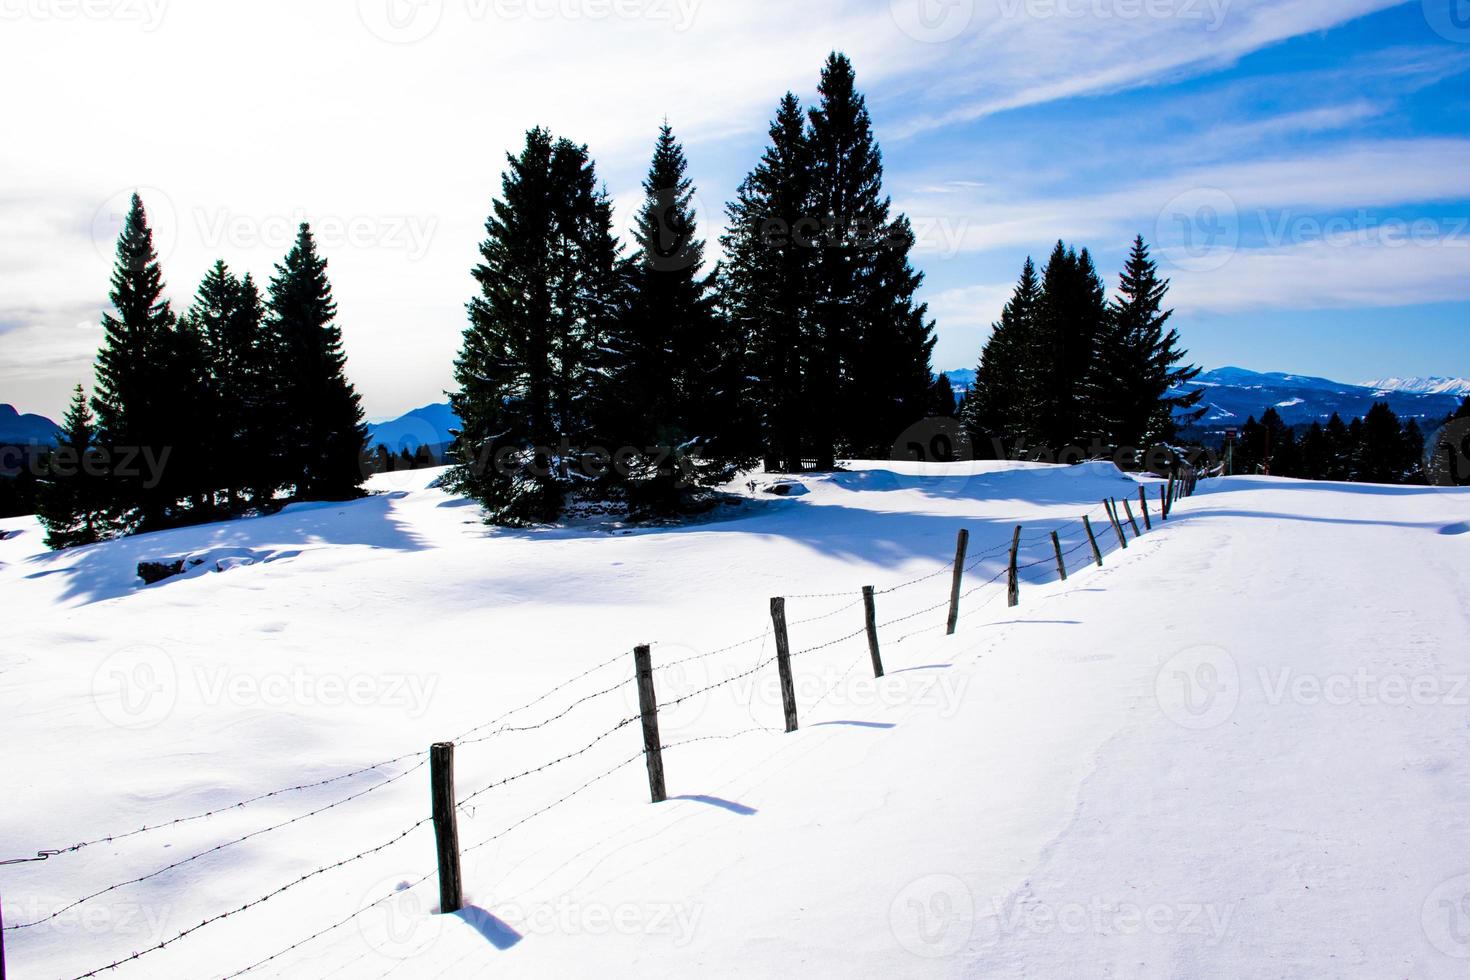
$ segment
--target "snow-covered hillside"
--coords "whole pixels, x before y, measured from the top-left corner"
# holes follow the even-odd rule
[[[0,867],[8,962],[16,976],[78,977],[122,959],[116,977],[278,977],[659,976],[1057,977],[1462,976],[1470,948],[1470,754],[1467,748],[1470,495],[1421,489],[1307,484],[1261,478],[1214,481],[1122,552],[1098,505],[1105,495],[1136,500],[1138,483],[1108,467],[872,465],[805,481],[812,492],[783,500],[761,494],[706,525],[664,529],[486,530],[466,503],[425,487],[433,471],[383,475],[375,498],[47,555],[31,520],[0,521],[0,611],[8,624],[0,664],[0,713],[7,752],[0,860],[96,840],[45,861]],[[468,910],[437,917],[425,749],[454,738]],[[670,801],[648,804],[630,650],[652,641],[665,752]],[[767,599],[788,596],[801,731],[783,734]],[[973,532],[959,632],[943,635],[957,528]],[[887,678],[873,681],[858,590],[875,584]],[[1014,525],[1024,524],[1021,606],[1007,610],[999,574]],[[139,559],[207,557],[186,576],[144,588],[131,575]],[[1078,518],[1090,511],[1106,555],[1097,569]],[[1049,530],[1059,529],[1072,578],[1058,583]]]
[[[1439,395],[1449,395],[1457,397],[1470,397],[1470,380],[1459,378],[1431,377],[1423,378],[1399,378],[1395,377],[1365,382],[1364,386],[1383,392],[1392,392]]]

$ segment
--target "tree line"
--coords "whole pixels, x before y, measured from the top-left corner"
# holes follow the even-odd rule
[[[359,397],[348,379],[326,262],[305,222],[263,293],[249,274],[237,278],[221,259],[207,272],[186,312],[178,316],[164,294],[165,284],[143,202],[135,193],[118,239],[110,290],[111,310],[103,316],[104,337],[96,361],[91,399],[78,384],[55,447],[44,463],[37,510],[52,548],[83,544],[116,536],[233,516],[247,509],[276,507],[282,494],[301,499],[342,499],[356,495],[362,482],[365,433]]]
[[[818,104],[806,109],[788,92],[769,127],[769,145],[728,206],[723,262],[708,270],[684,149],[667,124],[659,132],[644,186],[645,195],[627,252],[612,231],[612,208],[585,147],[536,128],[509,162],[486,226],[451,403],[463,424],[450,451],[449,486],[481,501],[491,522],[513,525],[555,520],[570,503],[617,501],[637,515],[675,512],[709,504],[704,491],[761,460],[773,471],[831,468],[839,456],[886,456],[902,428],[925,416],[932,389],[933,323],[915,296],[922,279],[909,260],[915,233],[883,193],[881,155],[850,60],[833,53],[821,73]]]
[[[1365,416],[1346,422],[1335,412],[1326,424],[1315,422],[1305,429],[1289,427],[1274,408],[1267,409],[1259,421],[1252,415],[1241,429],[1237,443],[1231,450],[1231,469],[1238,474],[1260,473],[1313,480],[1399,484],[1470,485],[1470,456],[1465,441],[1470,432],[1470,397],[1445,419],[1433,453],[1426,453],[1426,435],[1416,419],[1401,420],[1386,402],[1376,402]]]
[[[958,412],[977,450],[997,457],[1035,453],[1057,458],[1068,449],[1080,448],[1090,456],[1111,455],[1128,465],[1175,440],[1180,416],[1187,417],[1202,398],[1203,390],[1182,393],[1185,385],[1199,375],[1200,368],[1180,364],[1188,354],[1180,348],[1178,332],[1168,325],[1173,312],[1164,308],[1170,282],[1161,278],[1142,236],[1136,238],[1112,300],[1086,247],[1079,251],[1059,241],[1041,272],[1028,257],[1013,292],[982,351],[975,381]]]

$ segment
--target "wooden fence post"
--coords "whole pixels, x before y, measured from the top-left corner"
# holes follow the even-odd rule
[[[956,631],[959,612],[959,606],[963,577],[964,563],[966,558],[969,535],[968,529],[961,529],[958,533],[955,563],[953,573],[951,597],[947,628],[947,635],[953,635]]]
[[[1059,536],[1058,532],[1052,531],[1051,536],[1055,551],[1060,579],[1063,582],[1067,581],[1068,576]]]
[[[876,619],[875,600],[875,589],[871,586],[864,586],[863,591],[863,597],[865,609],[865,621],[874,674],[876,678],[882,678],[884,674],[880,651]]]
[[[787,733],[796,732],[798,723],[793,680],[790,659],[790,651],[785,612],[785,598],[771,598],[771,610],[777,650],[777,660],[783,703]]]
[[[435,743],[430,750],[431,773],[432,814],[436,840],[441,914],[451,914],[462,909],[462,885],[453,774],[454,743]]]
[[[1168,504],[1165,509],[1166,519],[1169,511],[1172,510],[1172,506],[1176,499],[1176,477],[1175,473],[1171,468],[1167,488],[1167,496]]]
[[[1018,525],[1015,529],[1009,556],[1008,595],[1008,606],[1013,607],[1019,606],[1019,586],[1017,560],[1020,540],[1022,532],[1022,526]]]
[[[1163,520],[1167,522],[1169,518],[1170,503],[1168,497],[1166,486],[1161,485],[1159,489],[1161,513]]]
[[[1089,539],[1096,563],[1099,567],[1103,566],[1103,557],[1093,528],[1090,522],[1089,516],[1084,515],[1083,520],[1084,526]]]
[[[1152,523],[1149,510],[1146,488],[1140,485],[1139,490],[1139,497],[1146,531],[1152,531]]]
[[[662,747],[657,718],[657,701],[652,670],[650,646],[641,645],[635,648],[635,672],[639,696],[640,713],[645,746],[645,755],[652,803],[661,803],[667,799],[661,751]]]
[[[1130,501],[1125,497],[1122,502],[1136,539],[1141,535],[1136,518],[1132,511]]]
[[[1104,500],[1104,506],[1108,513],[1109,518],[1119,540],[1122,550],[1128,549],[1128,543],[1116,513],[1116,509],[1110,500]]]

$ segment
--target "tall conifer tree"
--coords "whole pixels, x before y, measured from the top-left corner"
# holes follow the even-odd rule
[[[282,468],[279,476],[282,484],[294,487],[296,497],[307,499],[345,499],[358,495],[363,478],[366,435],[360,398],[346,376],[341,331],[336,322],[337,309],[327,274],[327,260],[319,254],[308,224],[301,224],[297,239],[270,281],[269,320],[281,381],[277,394],[281,409]]]

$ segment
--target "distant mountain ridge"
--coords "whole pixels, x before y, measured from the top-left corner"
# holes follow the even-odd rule
[[[412,452],[425,445],[438,450],[453,440],[450,429],[458,429],[460,422],[448,403],[444,402],[425,406],[392,420],[368,426],[368,446],[371,448],[381,444],[395,452],[406,449]]]
[[[1437,377],[1412,378],[1390,378],[1364,382],[1363,386],[1386,392],[1397,392],[1419,394],[1444,394],[1462,398],[1470,396],[1470,379]]]
[[[42,416],[33,414],[21,414],[10,404],[0,404],[0,443],[26,445],[34,443],[41,444],[48,444],[52,442],[59,431],[59,426],[51,420]]]

